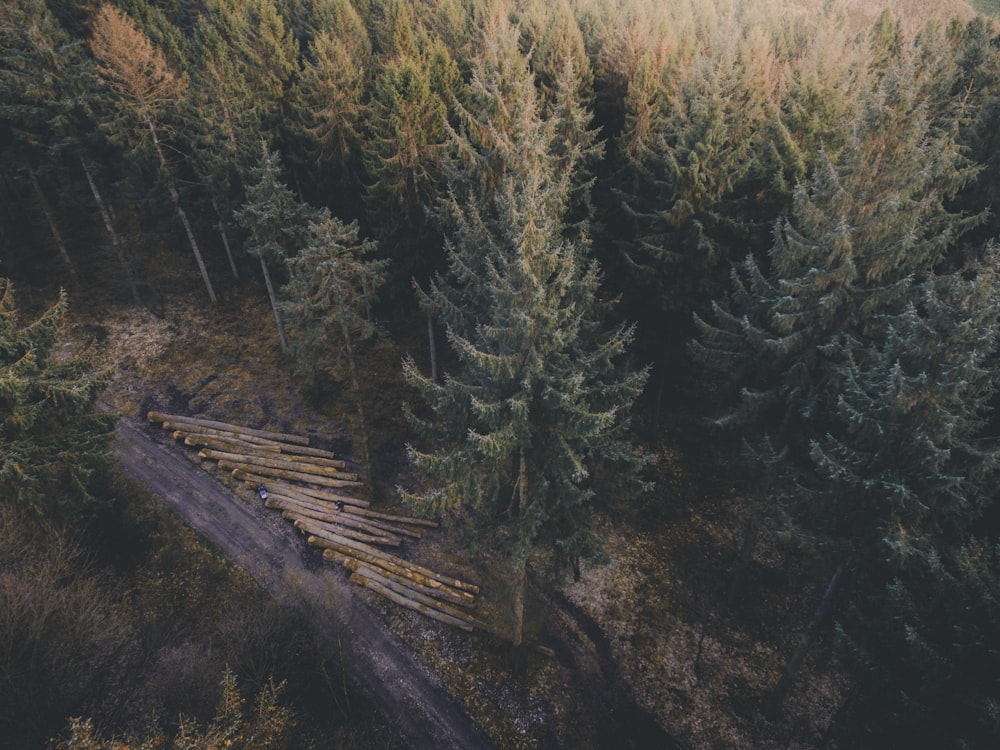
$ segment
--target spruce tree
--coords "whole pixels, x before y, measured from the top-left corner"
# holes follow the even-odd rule
[[[859,105],[846,149],[837,161],[822,153],[812,179],[796,187],[792,216],[778,224],[766,271],[751,255],[733,276],[734,290],[727,305],[717,305],[714,324],[698,321],[702,336],[692,349],[705,364],[723,368],[739,392],[734,407],[716,422],[741,429],[755,465],[772,469],[794,483],[793,501],[783,508],[799,538],[825,553],[835,571],[824,604],[828,604],[843,573],[859,592],[872,582],[867,576],[888,559],[901,566],[907,554],[932,555],[940,526],[967,523],[974,517],[976,500],[995,463],[992,447],[973,443],[996,381],[982,362],[994,345],[997,321],[993,275],[974,281],[935,272],[958,237],[981,219],[950,212],[944,204],[973,174],[954,141],[956,128],[943,128],[928,115],[928,103],[917,98],[922,85],[918,54],[912,47],[894,62]],[[809,638],[805,638],[769,705],[778,710]]]
[[[282,289],[282,308],[288,322],[290,350],[298,368],[313,383],[320,372],[349,379],[355,403],[365,465],[371,468],[368,429],[359,379],[356,352],[359,344],[372,338],[378,331],[371,317],[371,309],[378,289],[384,281],[387,261],[366,257],[378,250],[375,241],[361,241],[357,222],[347,225],[324,210],[310,227],[309,241],[296,256],[288,260],[289,281]]]
[[[247,235],[245,250],[259,260],[275,321],[282,352],[287,351],[287,344],[274,284],[271,277],[270,265],[280,265],[307,244],[309,236],[309,224],[316,216],[315,209],[298,201],[281,178],[281,157],[279,152],[270,150],[265,142],[261,142],[261,158],[256,166],[251,168],[246,189],[246,200],[234,216]]]
[[[68,305],[65,294],[36,321],[26,326],[19,325],[13,289],[9,281],[0,280],[0,495],[5,501],[27,507],[60,525],[76,520],[107,499],[100,487],[110,463],[110,445],[114,428],[113,417],[96,411],[95,405],[105,383],[103,379],[88,372],[83,361],[55,362],[52,355]]]
[[[522,643],[527,562],[537,541],[546,541],[562,564],[596,554],[599,548],[590,526],[592,500],[612,484],[626,493],[642,486],[637,474],[643,460],[631,450],[626,436],[627,412],[642,387],[645,373],[624,373],[615,365],[633,337],[628,325],[608,332],[601,323],[598,268],[588,259],[585,239],[570,241],[563,237],[573,175],[555,167],[562,157],[554,143],[555,121],[544,117],[527,62],[517,49],[517,30],[501,22],[484,40],[485,51],[474,72],[471,97],[476,118],[464,122],[454,150],[469,161],[452,163],[451,195],[440,206],[448,241],[449,279],[436,282],[422,297],[427,308],[444,323],[460,369],[439,383],[420,373],[412,359],[405,362],[404,373],[433,411],[432,419],[411,418],[429,442],[409,449],[411,459],[432,485],[427,491],[403,493],[419,507],[433,511],[469,504],[503,542],[513,582],[512,639],[515,647]]]

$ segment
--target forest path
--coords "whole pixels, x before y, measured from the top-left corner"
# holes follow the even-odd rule
[[[293,600],[317,620],[317,629],[326,635],[326,646],[333,657],[341,659],[351,677],[392,720],[409,748],[460,748],[466,750],[492,747],[491,742],[473,723],[435,677],[414,660],[408,649],[389,632],[381,620],[328,568],[310,564],[302,554],[302,541],[289,524],[267,524],[242,500],[169,443],[150,434],[145,427],[125,418],[119,420],[115,449],[124,469],[179,513],[187,522],[233,561],[248,570],[261,585],[280,601]]]

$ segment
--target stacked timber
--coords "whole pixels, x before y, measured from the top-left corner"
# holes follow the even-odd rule
[[[161,423],[179,441],[198,450],[198,457],[215,463],[219,470],[230,472],[231,479],[263,492],[266,507],[277,510],[307,537],[308,544],[322,548],[324,558],[349,570],[351,582],[361,585],[400,605],[450,625],[472,631],[476,621],[471,611],[479,587],[419,566],[381,548],[399,549],[405,540],[419,540],[427,530],[438,527],[434,521],[371,510],[370,503],[348,493],[364,486],[358,473],[334,453],[309,446],[308,437],[244,427],[223,422],[150,411],[148,421]]]

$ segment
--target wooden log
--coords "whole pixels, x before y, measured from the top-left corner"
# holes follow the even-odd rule
[[[363,508],[352,507],[345,509],[348,512],[386,521],[429,528],[437,528],[439,523],[426,519],[384,513]]]
[[[333,460],[342,460],[336,453],[322,449],[291,444],[281,443],[280,445],[282,453],[291,456],[318,457]]]
[[[331,501],[342,500],[348,502],[347,498],[342,494],[329,489],[314,487],[307,487],[303,486],[297,488],[299,492],[321,500],[333,500]],[[371,504],[366,502],[362,507],[369,507]],[[355,505],[359,504],[356,500]]]
[[[474,600],[462,596],[461,594],[439,584],[435,587],[421,583],[414,577],[401,575],[386,569],[365,562],[355,557],[340,554],[327,548],[324,552],[324,558],[336,563],[353,572],[360,570],[373,570],[391,580],[414,589],[426,595],[431,596],[464,608],[474,607]]]
[[[247,463],[221,460],[217,463],[220,469],[229,471],[240,470],[260,475],[320,485],[327,487],[358,487],[363,486],[360,481],[336,479],[330,477],[264,466],[257,466]]]
[[[257,466],[295,471],[349,481],[355,481],[359,478],[357,474],[344,472],[334,466],[289,461],[281,457],[256,453],[232,453],[204,447],[199,453],[201,457],[211,460],[250,464]]]
[[[280,450],[281,444],[275,441],[242,433],[205,428],[194,425],[183,423],[163,422],[163,429],[174,431],[175,438],[178,432],[195,435],[202,435],[223,438],[236,439],[255,446],[268,446]]]
[[[215,429],[246,434],[278,441],[307,446],[310,442],[308,437],[291,434],[245,427],[215,420],[179,415],[170,415],[155,411],[149,411],[147,417],[149,422],[165,422],[189,424]]]
[[[402,606],[421,613],[427,616],[470,632],[473,630],[473,626],[469,623],[397,594],[379,583],[354,573],[349,579],[374,591]]]
[[[395,566],[393,572],[406,571],[419,574],[430,580],[435,580],[456,590],[468,593],[470,598],[479,592],[478,586],[436,572],[410,562],[400,557],[348,540],[333,540],[328,538],[325,540],[333,543],[329,545],[322,545],[341,553],[351,555],[385,568],[377,560]],[[365,558],[355,553],[362,553],[370,555],[372,559]],[[337,548],[335,544],[341,544],[342,548]]]
[[[273,495],[268,498],[267,507],[278,509],[299,514],[304,517],[325,523],[339,525],[357,529],[375,536],[401,539],[401,535],[395,533],[390,529],[386,529],[364,520],[359,517],[340,511],[328,512],[302,505],[279,495]]]
[[[281,455],[284,460],[298,464],[301,463],[328,466],[342,471],[346,471],[350,468],[347,461],[323,456],[302,455],[295,453],[289,453],[284,449],[288,447],[280,444],[278,447],[281,451]]]
[[[260,443],[253,443],[233,438],[186,432],[182,430],[178,430],[173,433],[174,438],[183,441],[186,446],[202,448],[206,447],[233,452],[254,452],[275,455],[280,455],[280,446],[276,444]]]
[[[341,538],[359,544],[399,547],[402,541],[399,537],[375,536],[357,531],[350,530],[343,527],[334,527],[333,525],[300,517],[294,520],[295,527],[308,536],[314,536],[332,541],[341,541]]]
[[[355,570],[354,575],[361,576],[378,583],[402,596],[440,611],[466,622],[472,625],[472,616],[467,612],[456,608],[448,604],[416,590],[404,584],[391,580],[376,570],[370,568]]]
[[[369,544],[394,547],[399,547],[402,540],[398,537],[393,537],[388,535],[374,534],[337,523],[327,523],[304,516],[301,512],[293,510],[283,510],[282,515],[284,519],[292,521],[298,529],[307,535],[319,535],[334,534],[341,535],[360,542]]]
[[[393,536],[405,536],[418,539],[422,537],[421,532],[397,526],[348,512],[346,504],[343,510],[339,510],[332,503],[323,508],[310,503],[301,502],[276,492],[271,494],[266,504],[269,507],[299,511],[308,516],[318,520],[350,526],[374,534],[384,533]]]
[[[362,508],[366,508],[371,504],[367,501],[341,494],[333,493],[328,493],[332,499],[318,498],[313,495],[307,495],[302,492],[304,488],[299,485],[293,485],[275,478],[265,476],[244,470],[233,470],[233,478],[240,480],[255,488],[262,483],[268,491],[275,491],[299,499],[323,502],[335,502],[339,499],[348,505]]]
[[[371,554],[336,543],[329,540],[316,537],[308,537],[307,541],[310,545],[322,548],[324,559],[336,562],[346,558],[367,564],[410,580],[427,587],[437,589],[448,595],[456,597],[464,601],[467,606],[473,606],[475,596],[470,592],[454,588],[446,584],[415,571],[409,570],[391,561],[393,556],[374,549],[375,554]]]

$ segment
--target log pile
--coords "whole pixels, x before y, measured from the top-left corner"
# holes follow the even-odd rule
[[[331,452],[310,447],[308,437],[243,427],[222,422],[149,411],[148,421],[160,424],[186,445],[199,449],[199,458],[214,462],[219,470],[228,471],[234,481],[266,492],[265,506],[278,511],[307,537],[307,543],[323,549],[323,558],[350,570],[350,581],[373,591],[394,602],[432,618],[469,631],[477,624],[471,611],[479,587],[414,564],[381,548],[399,549],[405,540],[419,540],[426,530],[438,527],[433,521],[370,510],[370,503],[347,493],[364,486],[357,472],[350,471],[348,463]]]

